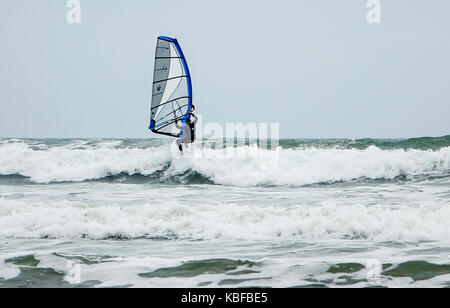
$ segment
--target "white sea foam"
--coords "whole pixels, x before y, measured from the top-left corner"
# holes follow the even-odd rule
[[[301,149],[283,149],[276,152],[262,151],[263,154],[277,156],[277,164],[272,168],[261,168],[261,161],[265,157],[260,155],[259,158],[237,158],[227,159],[224,150],[202,150],[212,152],[205,155],[206,159],[188,158],[173,165],[173,170],[177,173],[190,169],[194,170],[208,177],[218,184],[241,186],[272,185],[284,185],[299,186],[318,183],[342,181],[348,181],[361,178],[378,179],[393,179],[401,175],[412,177],[418,175],[438,175],[447,174],[450,169],[450,147],[444,148],[438,151],[406,150],[382,150],[374,146],[364,150],[351,149],[347,150],[337,149],[319,149],[315,148]],[[250,151],[245,146],[236,151]]]
[[[194,171],[210,179],[217,184],[237,186],[278,185],[301,186],[310,184],[352,180],[361,178],[378,179],[392,179],[402,175],[408,177],[420,175],[448,175],[450,168],[450,146],[436,151],[429,151],[410,149],[383,150],[373,146],[363,150],[353,149],[320,149],[316,148],[296,149],[280,149],[276,151],[260,150],[257,158],[246,158],[245,154],[252,151],[251,147],[245,146],[235,149],[237,157],[231,158],[227,157],[225,150],[201,149],[199,155],[186,155],[181,160],[167,144],[156,147],[143,148],[134,148],[116,147],[121,143],[115,142],[106,142],[90,146],[73,144],[41,150],[33,149],[23,142],[0,144],[0,175],[21,175],[37,183],[64,182],[81,182],[86,180],[99,179],[112,175],[125,174],[132,175],[136,174],[149,175],[170,164],[171,166],[164,176],[176,176],[189,171]],[[264,169],[264,162],[271,159],[277,163]]]
[[[394,205],[341,204],[336,201],[322,201],[313,205],[270,206],[209,203],[197,204],[188,204],[176,201],[133,205],[104,205],[98,206],[77,201],[30,202],[1,198],[0,203],[0,238],[78,238],[101,239],[115,237],[129,238],[152,237],[161,237],[211,240],[215,239],[248,240],[332,239],[353,238],[385,241],[390,240],[408,241],[425,240],[444,240],[450,238],[450,207],[445,202],[431,201],[423,201],[412,206],[408,204]]]
[[[447,264],[450,233],[449,174],[450,147],[434,151],[412,150],[383,150],[374,146],[361,150],[353,149],[308,147],[275,151],[260,151],[258,158],[227,158],[225,150],[200,149],[201,158],[186,152],[182,158],[168,143],[94,140],[35,142],[16,140],[0,141],[0,175],[22,175],[37,183],[80,182],[60,185],[7,185],[9,178],[0,177],[0,242],[6,247],[0,255],[0,280],[15,277],[26,280],[29,276],[20,276],[19,266],[5,260],[13,257],[32,255],[40,262],[37,268],[53,268],[59,272],[67,271],[67,259],[60,256],[105,256],[109,262],[81,265],[83,281],[102,281],[102,286],[127,285],[161,287],[179,286],[196,287],[201,283],[213,281],[208,287],[222,286],[221,281],[230,281],[230,275],[208,273],[191,277],[143,278],[140,274],[193,261],[225,258],[256,261],[255,272],[240,276],[235,286],[250,287],[255,285],[285,287],[310,284],[312,278],[334,287],[344,280],[342,275],[327,272],[331,265],[351,262],[365,265],[369,258],[396,265],[411,261],[422,260],[435,264]],[[221,185],[155,185],[153,181],[157,175],[162,179],[182,177],[194,171]],[[383,278],[383,286],[446,286],[449,275],[443,275],[423,282],[413,282],[410,277]],[[135,185],[116,182],[82,182],[118,174],[153,175],[152,180]],[[324,182],[349,181],[360,178],[391,179],[401,175],[407,178],[419,176],[417,181],[360,181],[338,185],[299,186]],[[172,238],[181,240],[159,241],[96,241],[96,239],[132,238]],[[365,280],[368,268],[356,273],[347,273],[354,280]],[[237,147],[239,156],[254,149],[250,147]],[[275,156],[279,164],[267,167],[264,163]],[[353,286],[370,286],[362,281]],[[10,184],[18,183],[14,176]],[[277,187],[262,187],[258,185],[273,185]],[[40,238],[55,238],[44,241]]]
[[[126,148],[118,149],[113,147],[111,143],[106,144],[102,147],[81,149],[72,149],[73,144],[68,146],[51,148],[44,151],[37,151],[32,149],[24,143],[13,143],[0,146],[0,175],[18,175],[29,177],[31,181],[38,183],[63,182],[79,182],[87,180],[105,178],[103,177],[125,173],[131,175],[136,174],[149,175],[153,173],[167,162],[167,157],[170,157],[170,151],[166,148],[150,148],[146,149]]]

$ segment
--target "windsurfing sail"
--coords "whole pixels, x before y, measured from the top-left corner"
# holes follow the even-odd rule
[[[187,63],[181,48],[177,40],[172,38],[163,37],[158,37],[156,49],[152,97],[150,116],[150,124],[149,128],[155,133],[170,136],[179,137],[181,133],[174,128],[175,124],[175,119],[183,122],[190,117],[189,113],[192,105],[192,87],[191,78]]]

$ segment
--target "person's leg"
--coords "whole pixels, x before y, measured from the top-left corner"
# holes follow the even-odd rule
[[[182,140],[181,139],[177,139],[176,142],[178,147],[181,153],[183,151],[182,142]]]

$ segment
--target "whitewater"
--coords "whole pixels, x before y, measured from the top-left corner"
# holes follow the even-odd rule
[[[180,287],[255,286],[289,287],[390,286],[450,286],[450,136],[434,138],[420,138],[396,140],[281,140],[276,147],[266,148],[257,141],[229,146],[209,141],[198,142],[182,157],[170,141],[162,139],[0,139],[0,286],[52,285],[105,287],[120,286]],[[66,277],[73,262],[81,266],[81,280],[75,283]],[[373,262],[379,262],[382,269],[375,281],[366,278]]]
[[[163,179],[182,175],[188,172],[195,173],[210,180],[215,184],[234,186],[284,185],[295,186],[356,180],[361,178],[374,179],[394,179],[400,176],[410,177],[440,175],[448,175],[450,168],[450,147],[445,147],[436,151],[412,149],[399,149],[383,150],[373,145],[365,149],[343,149],[336,146],[332,148],[313,147],[305,148],[269,150],[259,150],[260,155],[253,157],[249,155],[239,155],[239,152],[251,152],[250,145],[235,149],[237,154],[227,156],[226,149],[200,149],[200,156],[177,157],[173,152],[173,147],[167,144],[148,148],[136,148],[123,146],[121,141],[102,142],[90,144],[86,141],[71,143],[62,146],[50,147],[44,144],[29,144],[12,140],[0,142],[0,176],[14,175],[21,176],[34,183],[80,182],[121,175],[134,175],[151,176],[164,170]],[[267,156],[277,156],[275,165],[264,168],[262,164]]]

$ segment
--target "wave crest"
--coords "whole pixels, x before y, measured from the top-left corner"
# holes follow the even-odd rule
[[[270,206],[204,203],[200,204],[185,204],[169,201],[154,203],[137,204],[132,206],[108,205],[103,206],[65,200],[44,203],[38,202],[25,202],[0,198],[0,238],[84,238],[96,240],[101,239],[183,239],[206,240],[222,239],[243,240],[342,239],[355,239],[389,241],[394,240],[447,240],[450,234],[446,217],[450,217],[450,209],[446,203],[428,202],[412,207],[407,204],[401,205],[380,205],[373,206],[355,203],[342,206],[336,201],[326,200],[313,205],[301,204],[286,206]]]
[[[237,186],[257,186],[262,185],[279,186],[283,185],[294,186],[353,181],[359,179],[382,180],[402,179],[407,180],[419,177],[427,178],[449,176],[450,172],[450,147],[445,147],[438,150],[402,149],[384,150],[372,145],[365,149],[307,148],[280,148],[272,151],[260,149],[255,146],[243,146],[235,148],[237,155],[230,157],[226,154],[227,149],[198,149],[196,153],[201,155],[191,155],[179,156],[170,144],[160,144],[154,147],[119,147],[115,144],[106,143],[90,147],[59,146],[40,149],[22,142],[0,143],[0,181],[4,183],[21,181],[43,184],[49,183],[90,181],[94,180],[132,182],[133,183],[152,182],[182,184],[213,184]],[[258,155],[251,157],[245,154],[256,150]]]

